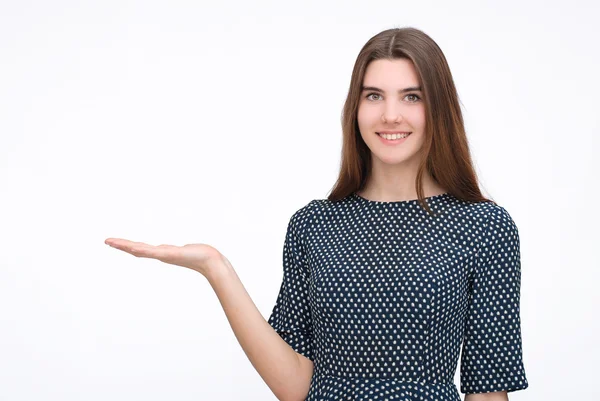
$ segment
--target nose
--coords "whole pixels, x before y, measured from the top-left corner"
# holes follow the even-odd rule
[[[381,116],[382,122],[385,123],[392,122],[396,123],[400,121],[402,117],[400,112],[396,105],[392,103],[386,103],[385,107]]]

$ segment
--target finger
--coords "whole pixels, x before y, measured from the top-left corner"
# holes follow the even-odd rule
[[[146,245],[150,245],[145,243],[132,241],[120,238],[111,238],[106,240],[105,239],[105,243],[111,246],[118,247],[128,247]]]
[[[105,241],[110,246],[138,257],[151,258],[170,263],[174,261],[179,257],[178,252],[179,247],[177,246],[162,244],[158,246],[154,246],[141,242],[137,242],[119,238],[110,238]]]
[[[118,244],[117,248],[129,253],[137,257],[153,257],[154,253],[154,246],[139,242],[128,241],[130,242],[123,244]]]
[[[150,257],[157,259],[164,262],[171,262],[179,257],[178,253],[181,247],[165,244],[160,245],[147,250]]]
[[[114,239],[105,241],[105,242],[112,247],[129,253],[136,252],[136,253],[148,247],[152,246],[141,242],[136,242],[123,239]]]
[[[127,252],[137,257],[146,257],[146,258],[150,257],[150,255],[151,251],[145,247],[141,245],[132,245],[128,247],[127,248]]]
[[[147,244],[139,243],[130,247],[130,253],[137,257],[151,258],[167,262],[175,260],[177,257],[176,253],[178,248],[177,246],[167,245],[152,246]]]
[[[105,240],[105,244],[112,246],[121,246],[125,245],[127,246],[132,245],[135,243],[133,241],[125,240],[127,239],[117,238],[109,238]]]

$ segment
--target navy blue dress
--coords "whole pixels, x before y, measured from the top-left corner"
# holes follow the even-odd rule
[[[447,193],[425,198],[437,216],[429,216],[416,200],[389,202],[372,201],[353,194],[337,202],[321,199],[313,200],[293,214],[289,221],[283,251],[283,281],[268,322],[295,351],[312,360],[315,366],[307,401],[356,400],[459,401],[460,397],[454,381],[461,345],[460,390],[464,393],[522,390],[528,387],[523,363],[520,318],[520,287],[521,275],[519,235],[515,223],[505,209],[490,202],[469,203]]]

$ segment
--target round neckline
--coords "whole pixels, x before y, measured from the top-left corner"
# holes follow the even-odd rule
[[[397,205],[419,203],[419,198],[415,199],[395,201],[382,201],[370,200],[359,195],[355,192],[353,192],[352,195],[355,198],[365,203],[381,205]],[[440,194],[430,196],[423,199],[426,201],[433,201],[449,196],[450,194],[449,192],[445,192]]]

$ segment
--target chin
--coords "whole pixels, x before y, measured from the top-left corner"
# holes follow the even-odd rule
[[[373,154],[373,156],[379,160],[382,164],[387,165],[393,166],[394,165],[402,165],[410,163],[415,160],[416,160],[414,156],[405,156],[407,157],[398,156],[394,157],[393,155],[381,155]]]
[[[374,158],[378,160],[383,164],[392,166],[405,164],[409,164],[418,161],[416,156],[418,156],[416,152],[410,152],[410,154],[393,154],[393,152],[380,153],[376,152],[371,152]]]

